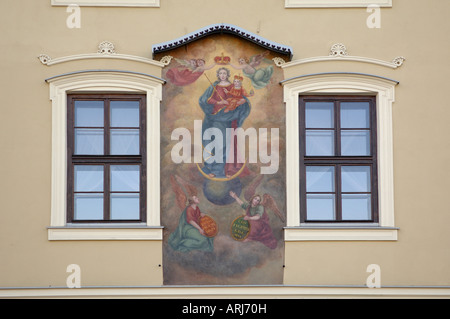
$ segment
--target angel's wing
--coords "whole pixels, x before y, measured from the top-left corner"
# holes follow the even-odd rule
[[[263,197],[262,203],[261,203],[263,206],[268,208],[276,214],[280,219],[280,220],[284,222],[285,220],[284,216],[282,214],[278,208],[278,207],[275,201],[271,195],[269,194],[264,194]]]
[[[175,58],[176,61],[183,66],[191,70],[194,70],[194,68],[188,60],[181,59]]]
[[[170,176],[170,180],[172,188],[175,194],[177,204],[180,209],[184,209],[186,206],[187,201],[187,197],[180,185],[177,182],[174,176]]]
[[[175,175],[175,180],[182,186],[183,186],[188,196],[197,196],[198,194],[197,188],[191,184],[190,184],[177,175]]]
[[[244,194],[244,198],[248,201],[252,200],[251,199],[255,194],[256,189],[260,184],[264,176],[262,174],[258,176],[249,187],[245,190]]]
[[[249,63],[252,67],[256,67],[257,66],[263,61],[265,57],[269,52],[270,51],[266,51],[260,54],[255,55],[250,58],[250,62]]]

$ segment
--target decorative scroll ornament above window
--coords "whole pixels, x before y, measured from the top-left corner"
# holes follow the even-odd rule
[[[330,52],[328,56],[321,56],[295,60],[294,61],[285,63],[281,60],[275,61],[276,65],[284,68],[292,66],[297,65],[316,62],[331,61],[343,61],[360,62],[374,64],[395,69],[403,65],[405,58],[401,56],[394,58],[391,62],[372,58],[355,56],[348,55],[347,49],[345,45],[341,43],[337,43],[331,47]]]
[[[97,53],[82,54],[63,57],[53,59],[49,56],[45,54],[42,54],[38,56],[39,59],[42,64],[49,66],[56,64],[72,61],[82,60],[87,59],[117,59],[133,61],[138,62],[145,63],[162,67],[166,66],[170,63],[171,57],[165,57],[158,61],[151,59],[143,57],[136,56],[116,53],[114,44],[108,41],[104,41],[99,44]]]
[[[114,45],[110,42],[106,41],[104,41],[99,44],[99,48],[98,53],[103,54],[115,54],[115,49]]]

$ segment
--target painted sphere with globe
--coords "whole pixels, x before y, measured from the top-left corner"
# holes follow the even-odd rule
[[[204,181],[203,188],[203,192],[205,196],[211,203],[222,206],[234,203],[235,200],[229,195],[230,191],[234,192],[239,196],[242,191],[242,184],[239,178],[236,178],[231,180],[225,181],[210,180],[208,179]]]

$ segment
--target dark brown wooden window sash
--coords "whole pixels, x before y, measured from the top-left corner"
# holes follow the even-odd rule
[[[300,223],[306,223],[310,222],[319,223],[377,223],[379,219],[378,208],[377,147],[376,96],[330,96],[299,96],[299,139],[300,143],[299,147],[300,161]],[[342,220],[342,213],[341,198],[342,194],[353,194],[349,192],[342,193],[341,189],[341,166],[370,166],[371,170],[371,220]],[[370,145],[370,156],[341,156],[341,134],[340,111],[340,104],[343,102],[368,102],[370,106]],[[308,219],[307,213],[306,196],[306,166],[333,166],[335,171],[335,191],[330,193],[335,194],[336,200],[335,205],[336,219],[332,220],[314,220]],[[335,156],[306,156],[306,141],[305,110],[306,102],[330,102],[334,103],[334,138]],[[361,191],[356,194],[363,194]]]
[[[146,160],[147,156],[146,149],[146,99],[145,95],[137,94],[69,94],[67,97],[67,119],[68,123],[67,128],[67,156],[68,160],[67,171],[67,223],[115,223],[146,222],[146,185],[147,177]],[[139,199],[140,205],[140,215],[139,220],[111,220],[110,215],[110,195],[115,192],[110,190],[110,165],[139,165],[140,169],[140,184]],[[74,220],[74,165],[98,165],[104,167],[103,196],[103,220]],[[104,130],[104,155],[74,155],[75,147],[75,100],[84,101],[104,101],[104,126],[100,128]],[[110,101],[138,101],[140,106],[139,109],[139,155],[110,155],[110,134],[111,130],[110,121]],[[118,193],[138,193],[136,192],[121,192]],[[119,129],[127,129],[125,126]]]

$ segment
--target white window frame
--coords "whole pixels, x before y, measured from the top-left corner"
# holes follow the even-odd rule
[[[395,87],[399,82],[385,78],[373,75],[354,73],[324,73],[301,76],[283,81],[284,91],[284,97],[286,105],[286,158],[287,172],[286,176],[287,190],[287,225],[285,229],[285,241],[332,240],[397,240],[397,230],[394,223],[394,191],[393,156],[392,105],[395,99]],[[359,224],[318,224],[310,223],[300,224],[299,148],[299,95],[311,95],[315,94],[342,95],[348,94],[377,95],[377,107],[378,188],[379,223],[367,225]]]
[[[51,214],[50,227],[48,227],[48,240],[162,240],[162,228],[160,224],[160,105],[163,80],[153,76],[140,73],[121,71],[101,71],[95,70],[76,72],[57,76],[46,80],[50,87],[50,98],[52,102],[52,161]],[[87,93],[89,92],[106,93],[133,93],[146,94],[147,114],[147,176],[152,177],[147,179],[147,223],[135,223],[116,225],[85,224],[79,225],[67,224],[66,220],[67,210],[67,93]]]
[[[131,7],[160,7],[160,0],[133,0],[129,1],[125,0],[51,0],[52,6],[67,6],[71,5],[86,6],[110,6]]]
[[[367,7],[370,5],[377,5],[381,7],[392,7],[392,0],[285,0],[285,8],[323,8],[356,7]]]

